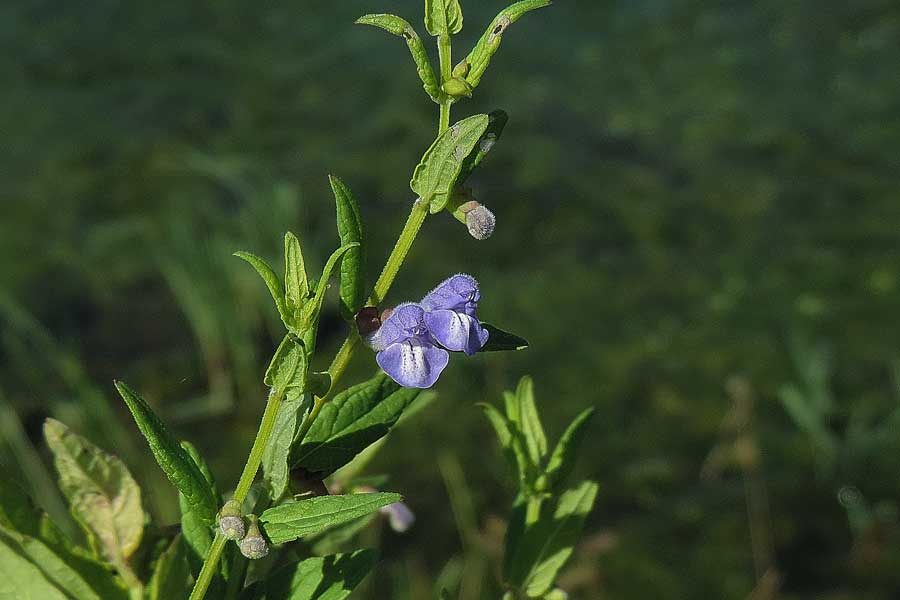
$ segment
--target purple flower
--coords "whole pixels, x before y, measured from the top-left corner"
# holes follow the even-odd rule
[[[404,502],[398,502],[378,509],[381,514],[387,515],[391,529],[399,533],[404,533],[412,526],[415,521],[415,515]]]
[[[425,312],[421,306],[411,303],[400,305],[384,320],[380,329],[367,339],[370,344],[377,352],[376,362],[392,379],[404,387],[429,388],[436,382],[440,374],[449,362],[449,355],[447,351],[436,346],[429,332],[424,319]]]
[[[489,333],[482,327],[475,314],[480,295],[477,281],[471,276],[464,274],[457,274],[444,281],[425,297],[420,304],[424,311],[424,322],[432,337],[442,346],[452,351],[462,351],[471,356],[482,348],[488,339]]]

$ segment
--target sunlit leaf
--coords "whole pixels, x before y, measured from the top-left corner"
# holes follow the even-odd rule
[[[284,392],[290,389],[295,389],[303,390],[306,382],[307,364],[307,358],[305,349],[302,343],[291,334],[287,334],[283,339],[276,351],[266,371],[263,382],[272,389]]]
[[[547,489],[553,490],[564,484],[566,479],[573,469],[576,460],[579,447],[586,431],[589,422],[594,413],[594,408],[590,407],[581,412],[572,422],[560,438],[550,457],[545,471]]]
[[[139,429],[146,439],[157,462],[170,481],[184,496],[189,505],[196,508],[196,514],[205,523],[213,525],[217,508],[217,503],[208,483],[194,462],[168,430],[146,401],[123,382],[116,382],[115,386],[131,412]]]
[[[462,29],[463,23],[463,14],[458,0],[425,0],[425,18],[424,18],[426,30],[433,36],[458,33]]]
[[[357,19],[356,23],[374,26],[401,37],[406,41],[416,65],[419,76],[426,92],[435,102],[439,102],[439,94],[440,90],[437,78],[430,62],[422,40],[411,25],[403,19],[397,16],[389,14],[368,14]]]
[[[336,202],[337,226],[342,246],[357,242],[359,246],[349,249],[341,259],[340,294],[342,317],[351,321],[364,304],[367,296],[365,267],[366,246],[363,223],[358,203],[348,187],[336,176],[328,176]]]
[[[463,162],[471,153],[488,127],[489,117],[485,114],[479,114],[459,121],[440,135],[426,152],[414,172],[410,185],[412,190],[425,202],[429,205],[432,213],[438,212],[446,206],[461,171]]]
[[[277,500],[285,493],[289,478],[289,456],[292,442],[301,414],[301,409],[306,403],[303,395],[295,392],[284,399],[280,407],[270,436],[262,457],[262,466],[265,480],[270,488],[271,498]]]
[[[293,565],[286,566],[273,573],[265,582],[266,600],[342,600],[348,596],[374,566],[377,556],[376,550],[366,549],[350,553],[310,558]]]
[[[213,539],[212,523],[209,523],[203,514],[204,510],[200,505],[191,504],[185,495],[179,492],[179,503],[181,514],[181,524],[183,540],[191,551],[189,557],[196,574],[199,570],[200,564],[206,556]],[[221,504],[213,476],[208,466],[194,446],[188,442],[182,441],[181,446],[202,474],[210,492],[215,499],[217,506]]]
[[[181,536],[176,536],[165,551],[158,557],[147,591],[148,600],[175,600],[186,598],[190,591],[190,570],[187,558],[186,548]]]
[[[49,581],[45,577],[38,567],[21,555],[0,536],[0,600],[20,600],[24,598],[38,600],[67,600],[67,596]]]
[[[317,533],[333,526],[360,518],[382,507],[402,500],[401,494],[381,492],[366,494],[353,494],[330,496],[320,496],[284,504],[268,509],[260,516],[266,535],[273,544],[282,544],[299,538]]]
[[[282,283],[278,276],[265,260],[249,252],[240,251],[234,253],[234,256],[240,258],[252,266],[264,281],[275,303],[282,320],[288,328],[293,326],[294,316],[288,308],[285,298],[285,291]]]
[[[488,126],[476,145],[474,149],[464,161],[462,165],[460,173],[457,180],[458,185],[464,183],[472,173],[476,169],[499,140],[508,121],[508,116],[506,112],[498,109],[489,113],[489,121]]]
[[[292,232],[286,232],[284,239],[284,248],[285,270],[284,287],[286,308],[292,315],[303,305],[309,294],[309,286],[301,247],[298,239]]]

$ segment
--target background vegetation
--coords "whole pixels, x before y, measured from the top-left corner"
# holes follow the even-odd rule
[[[561,584],[578,598],[763,598],[779,592],[785,598],[891,598],[900,593],[900,320],[900,53],[900,7],[888,0],[715,2],[683,1],[561,2],[514,25],[475,100],[456,105],[454,118],[499,107],[510,113],[510,126],[474,182],[477,197],[499,216],[494,238],[477,243],[451,218],[430,219],[392,294],[393,302],[418,297],[452,271],[470,271],[483,282],[483,314],[530,338],[531,350],[455,362],[438,386],[439,398],[391,438],[370,470],[392,473],[390,488],[406,495],[419,521],[406,535],[382,531],[383,562],[361,597],[427,598],[436,580],[462,579],[464,598],[493,597],[485,572],[497,550],[513,485],[476,401],[494,401],[524,373],[532,373],[551,438],[586,404],[598,406],[579,469],[603,486],[587,537]],[[225,487],[238,475],[263,408],[262,368],[281,334],[264,287],[230,252],[244,248],[276,260],[284,230],[295,230],[316,265],[336,243],[327,172],[342,176],[358,197],[375,242],[369,266],[374,277],[408,210],[410,172],[434,135],[437,108],[424,96],[401,42],[351,22],[362,13],[389,10],[411,19],[422,12],[419,0],[311,2],[97,0],[87,3],[16,0],[0,5],[0,132],[0,412],[3,469],[52,512],[63,511],[39,432],[44,417],[54,416],[125,459],[150,495],[146,503],[165,521],[176,520],[175,499],[110,385],[114,376],[126,379],[148,396],[180,436],[194,440]],[[470,46],[503,3],[468,1],[462,43]],[[343,328],[334,303],[322,326],[322,348],[337,348]],[[360,354],[347,382],[372,373],[372,356]],[[450,511],[447,483],[459,487],[463,477],[467,490]]]

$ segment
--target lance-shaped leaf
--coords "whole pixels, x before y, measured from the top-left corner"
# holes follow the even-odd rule
[[[488,342],[478,351],[480,352],[513,351],[526,349],[529,345],[528,341],[521,337],[503,330],[489,323],[481,322],[481,326],[489,332]]]
[[[292,316],[300,309],[309,296],[309,286],[301,247],[298,239],[292,232],[286,232],[284,240],[285,274],[284,286],[286,309]]]
[[[37,566],[21,555],[1,537],[0,540],[0,598],[7,600],[14,600],[22,598],[46,600],[67,600],[67,596],[48,580],[44,576]]]
[[[360,245],[348,250],[341,260],[340,279],[340,296],[342,316],[349,322],[363,306],[367,296],[365,272],[365,244],[363,224],[358,203],[347,186],[336,176],[328,176],[335,197],[338,229],[341,245],[356,243]]]
[[[514,420],[525,437],[526,445],[532,464],[536,466],[540,465],[548,450],[546,436],[536,406],[533,390],[533,381],[530,376],[525,376],[520,379],[515,395],[515,400],[518,404],[515,419],[510,415],[510,420]]]
[[[589,422],[594,413],[594,408],[590,407],[581,412],[571,423],[560,438],[549,459],[545,472],[546,478],[546,488],[553,491],[563,485],[566,479],[573,469],[577,455],[578,449],[584,437]]]
[[[495,18],[466,59],[469,69],[465,77],[466,81],[474,88],[478,85],[492,57],[499,47],[504,33],[508,27],[527,12],[550,5],[552,0],[522,0],[501,11]]]
[[[366,494],[353,494],[330,496],[321,496],[284,504],[266,510],[260,517],[266,535],[273,544],[281,544],[323,531],[327,528],[360,518],[383,507],[402,500],[401,494],[379,492]]]
[[[412,26],[405,20],[397,16],[389,14],[368,14],[357,19],[356,23],[378,27],[403,38],[406,42],[416,64],[417,70],[426,92],[435,102],[439,102],[440,89],[435,73],[429,60],[423,42]]]
[[[314,297],[305,304],[301,312],[301,328],[306,329],[315,329],[327,289],[329,280],[332,272],[338,261],[350,250],[360,246],[359,242],[353,242],[343,245],[332,253],[327,262],[323,270],[322,275],[317,284]],[[308,341],[304,338],[304,342]],[[308,345],[309,348],[313,347]]]
[[[501,447],[509,465],[518,475],[518,482],[520,490],[524,491],[528,490],[528,479],[533,470],[530,464],[523,437],[514,424],[509,421],[500,411],[488,404],[479,404],[494,429]]]
[[[303,468],[310,472],[327,475],[348,463],[365,448],[384,436],[397,421],[408,406],[416,399],[420,390],[413,388],[402,388],[385,375],[381,374],[374,378],[345,390],[326,403],[301,443],[294,451],[292,464]]]
[[[282,283],[278,276],[265,260],[249,252],[240,251],[234,253],[234,256],[240,258],[250,264],[257,272],[265,283],[275,303],[280,316],[287,327],[293,326],[294,316],[288,308],[285,298],[285,291]]]
[[[480,164],[491,150],[500,138],[505,127],[508,121],[508,116],[506,112],[498,109],[489,113],[489,123],[474,149],[462,164],[461,170],[457,180],[457,185],[463,184]]]
[[[585,519],[592,509],[598,490],[597,483],[586,481],[577,487],[569,490],[561,495],[554,511],[545,510],[538,521],[528,526],[516,545],[508,576],[510,584],[525,591],[527,597],[540,597],[551,589],[560,569],[571,555],[581,533]]]
[[[437,213],[445,207],[460,174],[464,160],[470,155],[488,127],[489,117],[485,114],[479,114],[459,121],[440,135],[426,152],[414,172],[410,185],[411,189],[425,202],[429,204],[431,213]]]
[[[60,478],[60,486],[69,503],[72,514],[88,535],[94,547],[99,550],[106,560],[117,567],[127,569],[127,560],[137,550],[143,533],[144,515],[139,487],[121,460],[105,452],[87,440],[75,434],[59,421],[48,419],[44,426],[45,439],[54,457],[54,462]]]
[[[155,459],[170,481],[184,496],[187,503],[196,510],[197,517],[209,525],[214,523],[217,506],[216,499],[206,479],[187,453],[170,433],[145,400],[123,382],[115,382],[115,386],[131,412],[139,429],[146,439]]]
[[[285,399],[279,409],[273,429],[263,454],[262,465],[265,480],[269,486],[272,500],[277,500],[283,495],[287,487],[289,476],[289,457],[291,446],[306,398],[300,393],[294,392]]]
[[[268,577],[265,584],[265,599],[270,600],[343,600],[358,586],[375,564],[378,552],[369,548],[349,553],[310,558],[277,570]]]
[[[458,0],[425,0],[425,16],[424,18],[426,29],[432,36],[436,36],[450,34],[456,34],[462,29],[463,23],[463,14]]]
[[[190,572],[185,544],[180,536],[176,536],[165,551],[159,556],[147,590],[148,600],[175,600],[187,597],[190,591]]]
[[[199,571],[202,562],[205,558],[213,539],[212,525],[205,516],[205,507],[190,503],[184,494],[179,492],[179,505],[181,513],[181,522],[182,536],[185,543],[190,550],[189,559],[196,575]],[[210,492],[215,499],[216,506],[221,505],[221,500],[211,471],[195,447],[188,442],[182,441],[180,445],[203,476]]]
[[[303,343],[291,334],[286,334],[276,351],[264,376],[264,383],[272,389],[284,392],[290,389],[298,389],[302,391],[305,384],[307,369],[307,357]]]

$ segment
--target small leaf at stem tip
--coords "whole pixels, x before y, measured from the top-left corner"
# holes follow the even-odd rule
[[[573,469],[577,457],[578,449],[583,439],[589,423],[595,411],[592,406],[583,411],[575,418],[562,435],[550,456],[546,470],[546,480],[545,485],[548,490],[555,491],[564,484],[566,479]]]
[[[264,376],[264,383],[271,388],[284,392],[290,389],[298,388],[302,391],[305,385],[307,366],[307,357],[303,342],[291,334],[286,334],[275,353]]]
[[[337,224],[341,245],[358,243],[359,246],[349,249],[341,259],[340,272],[340,297],[342,318],[350,322],[364,304],[367,296],[365,267],[365,254],[366,250],[363,224],[359,206],[351,191],[339,178],[329,174],[329,180],[335,199]]]
[[[522,350],[529,347],[528,341],[521,337],[511,333],[504,331],[490,323],[482,322],[481,326],[489,332],[488,340],[478,352],[515,351]]]
[[[284,241],[285,276],[284,280],[286,308],[293,316],[302,306],[309,294],[309,286],[301,247],[298,239],[292,232],[286,232]]]
[[[412,26],[405,20],[397,16],[389,14],[368,14],[357,19],[356,23],[374,26],[401,37],[405,40],[416,64],[418,74],[423,84],[424,89],[434,102],[440,102],[439,86],[438,81],[422,41]]]
[[[526,13],[532,10],[548,6],[552,3],[551,0],[523,0],[506,8],[497,15],[465,60],[471,65],[465,79],[473,88],[477,87],[492,57],[499,47],[504,33],[508,27]]]
[[[424,18],[426,29],[432,36],[455,34],[462,30],[463,22],[463,15],[459,0],[425,0],[425,16]]]
[[[300,325],[302,329],[308,333],[310,337],[304,336],[304,341],[307,345],[307,351],[312,353],[314,349],[314,335],[321,309],[328,286],[330,275],[337,263],[347,251],[360,246],[359,242],[352,242],[342,246],[333,252],[326,263],[321,277],[318,281],[314,297],[305,304],[301,312]]]
[[[285,291],[282,283],[278,276],[267,262],[261,258],[251,253],[242,251],[237,251],[233,255],[243,260],[252,266],[264,281],[276,305],[280,316],[286,327],[290,328],[294,327],[294,316],[288,309],[285,297]]]

